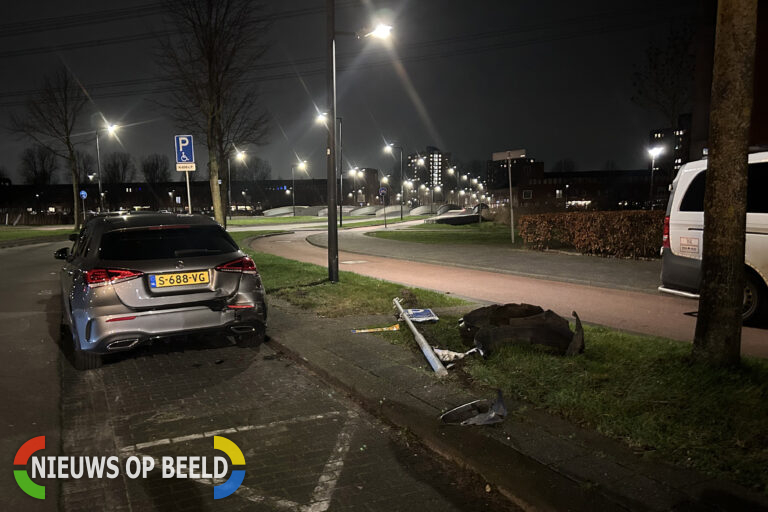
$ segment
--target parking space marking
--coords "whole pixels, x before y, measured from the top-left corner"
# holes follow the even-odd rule
[[[222,429],[201,433],[161,439],[134,445],[130,445],[120,448],[120,453],[129,453],[157,446],[181,443],[197,439],[201,439],[211,437],[225,433],[234,433],[268,429],[274,427],[338,417],[342,414],[340,411],[330,411],[326,413],[311,415],[284,420],[278,420],[264,424],[239,426],[232,428]]]
[[[235,494],[251,502],[265,504],[279,510],[309,512],[325,512],[329,509],[334,492],[344,466],[344,460],[350,448],[352,437],[358,426],[358,413],[349,410],[345,414],[339,411],[331,411],[327,413],[311,415],[287,420],[281,420],[259,425],[248,425],[203,433],[169,438],[124,447],[119,450],[123,458],[135,455],[152,457],[156,466],[161,466],[159,458],[141,453],[137,450],[158,446],[164,446],[189,440],[202,439],[223,433],[235,433],[266,429],[281,426],[338,417],[343,414],[348,418],[338,435],[337,440],[323,469],[318,478],[318,482],[312,493],[309,504],[302,505],[287,499],[263,495],[242,484]],[[224,482],[223,478],[190,478],[190,480],[206,485],[216,486]]]

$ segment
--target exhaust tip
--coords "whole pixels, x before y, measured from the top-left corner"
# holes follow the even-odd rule
[[[229,329],[234,333],[237,334],[246,334],[251,333],[255,331],[255,328],[252,326],[234,326]]]
[[[140,339],[136,338],[120,340],[111,343],[107,345],[107,350],[111,351],[122,350],[126,350],[132,348],[139,343]]]

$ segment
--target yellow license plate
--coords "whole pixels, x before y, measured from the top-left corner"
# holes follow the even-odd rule
[[[209,271],[204,271],[177,273],[168,274],[150,275],[149,277],[150,287],[157,288],[175,286],[185,286],[209,283]]]

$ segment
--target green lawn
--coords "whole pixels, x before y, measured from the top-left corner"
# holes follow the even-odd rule
[[[595,430],[626,443],[640,454],[736,481],[768,494],[768,361],[746,358],[738,370],[716,370],[689,362],[690,345],[668,339],[628,334],[598,326],[585,326],[585,354],[570,358],[554,356],[529,347],[509,347],[486,360],[471,355],[462,368],[474,381],[503,390],[505,395],[560,415],[575,423]],[[462,345],[457,328],[458,317],[443,316],[437,324],[419,326],[430,344],[459,351],[468,350]],[[379,334],[395,343],[416,347],[409,329]]]
[[[299,262],[276,256],[255,252],[246,247],[242,248],[253,258],[262,277],[266,291],[270,295],[282,298],[305,309],[310,309],[322,316],[333,317],[360,314],[387,314],[393,312],[392,299],[401,295],[404,287],[414,293],[419,304],[435,307],[465,304],[465,301],[427,290],[411,288],[349,272],[340,272],[339,283],[333,284],[329,283],[327,269],[321,266]],[[246,232],[230,233],[241,246],[245,239],[262,233]]]
[[[521,239],[516,235],[516,244],[512,245],[509,227],[491,222],[480,223],[458,226],[454,226],[443,224],[425,224],[392,231],[379,231],[368,233],[369,236],[386,239],[431,244],[450,244],[501,245],[522,248],[523,244]]]
[[[350,222],[355,219],[359,219],[362,217],[344,217],[344,222],[343,229],[349,229],[361,227],[384,225],[385,222],[383,217],[377,217],[370,220],[358,222]],[[405,216],[401,222],[399,213],[391,215],[388,215],[387,221],[387,225],[423,219],[428,218],[428,216]]]
[[[261,225],[283,224],[317,222],[326,222],[328,218],[315,216],[266,217],[258,216],[252,217],[237,217],[227,221],[228,225],[242,226]]]
[[[73,231],[69,229],[57,229],[47,230],[31,229],[27,227],[0,227],[0,242],[24,239],[30,239],[42,237],[54,237],[59,236],[64,238],[71,233],[73,233]]]

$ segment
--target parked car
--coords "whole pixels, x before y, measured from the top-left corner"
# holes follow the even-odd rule
[[[707,160],[686,163],[680,170],[672,185],[664,226],[661,282],[660,291],[697,299],[701,280],[701,261],[703,245],[704,218],[703,211]],[[768,151],[749,155],[747,215],[746,225],[745,266],[746,283],[744,293],[743,320],[748,321],[768,315]]]
[[[215,331],[233,335],[240,345],[253,345],[263,339],[267,313],[264,288],[254,262],[239,249],[237,245],[220,225],[206,216],[151,212],[134,212],[123,215],[99,215],[88,221],[78,235],[73,235],[74,247],[57,250],[54,257],[66,261],[60,273],[62,296],[62,330],[68,337],[62,341],[72,344],[74,364],[80,369],[99,367],[103,354],[129,350],[158,339],[182,334]]]

